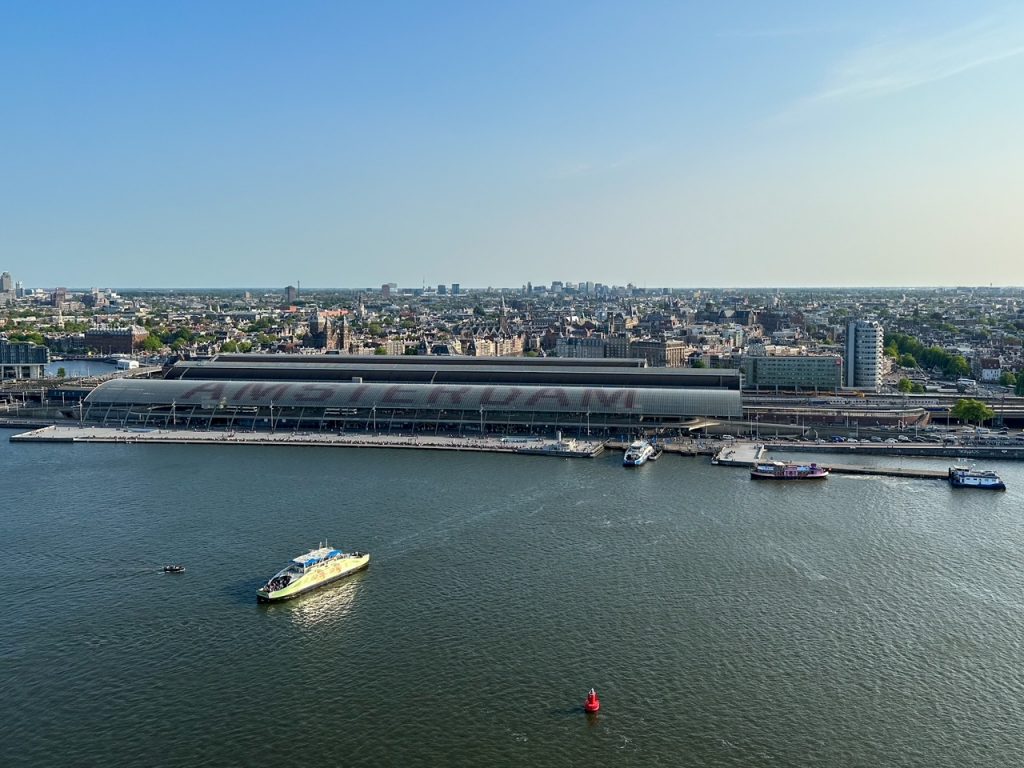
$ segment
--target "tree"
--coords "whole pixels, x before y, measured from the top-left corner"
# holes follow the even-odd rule
[[[377,346],[374,352],[375,355],[385,355],[387,354],[386,350],[384,346]]]
[[[63,367],[59,367],[56,374],[58,378],[65,378],[67,374],[66,369]]]
[[[1020,396],[1024,396],[1024,371],[1021,371],[1017,377],[1017,382],[1014,391],[1016,395]]]
[[[1017,377],[1011,372],[1005,371],[1000,374],[999,384],[1008,387],[1014,387],[1017,383]]]
[[[917,368],[917,361],[912,355],[908,354],[903,354],[898,357],[898,366],[906,368]]]
[[[164,346],[159,335],[151,333],[142,343],[142,350],[153,352],[158,351]]]
[[[904,377],[898,380],[897,387],[898,391],[906,393],[909,393],[913,391],[913,384],[908,378]]]
[[[701,359],[697,359],[693,361],[693,362],[691,367],[696,368],[706,368],[707,366],[705,362]]]
[[[995,411],[980,401],[972,399],[960,399],[951,411],[951,416],[956,419],[970,423],[975,422],[979,425],[985,421],[994,417]]]

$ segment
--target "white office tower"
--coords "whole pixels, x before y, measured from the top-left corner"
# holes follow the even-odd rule
[[[845,383],[847,387],[866,390],[877,391],[881,390],[883,369],[884,330],[877,321],[856,320],[849,323],[847,328],[846,351],[846,372]]]

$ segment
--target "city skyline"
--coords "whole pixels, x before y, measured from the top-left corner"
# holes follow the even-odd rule
[[[1024,72],[1024,13],[1000,4],[865,3],[851,9],[736,3],[724,9],[664,3],[479,6],[463,3],[354,7],[307,3],[281,8],[225,3],[146,8],[112,2],[90,7],[8,7],[0,33],[0,75],[11,116],[0,127],[5,181],[0,190],[0,265],[27,287],[198,288],[325,286],[500,286],[593,275],[606,284],[675,288],[1024,285],[1023,231],[1016,180],[1024,176],[1024,106],[1017,91]]]

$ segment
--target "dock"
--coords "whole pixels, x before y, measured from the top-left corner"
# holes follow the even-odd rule
[[[862,475],[897,477],[919,479],[931,479],[948,480],[949,476],[948,470],[939,470],[912,468],[871,466],[840,465],[829,464],[827,466],[831,474]]]
[[[948,479],[948,470],[937,470],[933,469],[822,463],[833,474],[869,476],[882,476],[921,479]],[[722,447],[714,456],[712,463],[720,466],[751,467],[764,456],[768,446],[760,443],[738,442],[734,445]],[[784,450],[789,446],[778,446]]]
[[[737,442],[737,443],[724,445],[712,458],[712,464],[723,466],[732,466],[751,467],[763,457],[766,449],[763,443]]]
[[[540,438],[525,443],[504,441],[499,437],[465,437],[438,435],[401,435],[349,433],[255,432],[154,429],[83,426],[51,426],[11,436],[10,442],[92,443],[163,445],[171,444],[216,445],[260,445],[318,447],[351,447],[467,451],[539,455],[568,458],[591,458],[600,454],[604,447],[600,441],[575,440],[571,442]]]

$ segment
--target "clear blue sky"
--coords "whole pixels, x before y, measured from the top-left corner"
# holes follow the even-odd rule
[[[29,287],[77,287],[372,286],[385,282],[509,286],[557,280],[671,286],[1024,284],[1024,9],[983,2],[646,2],[212,2],[0,2],[0,266]]]

